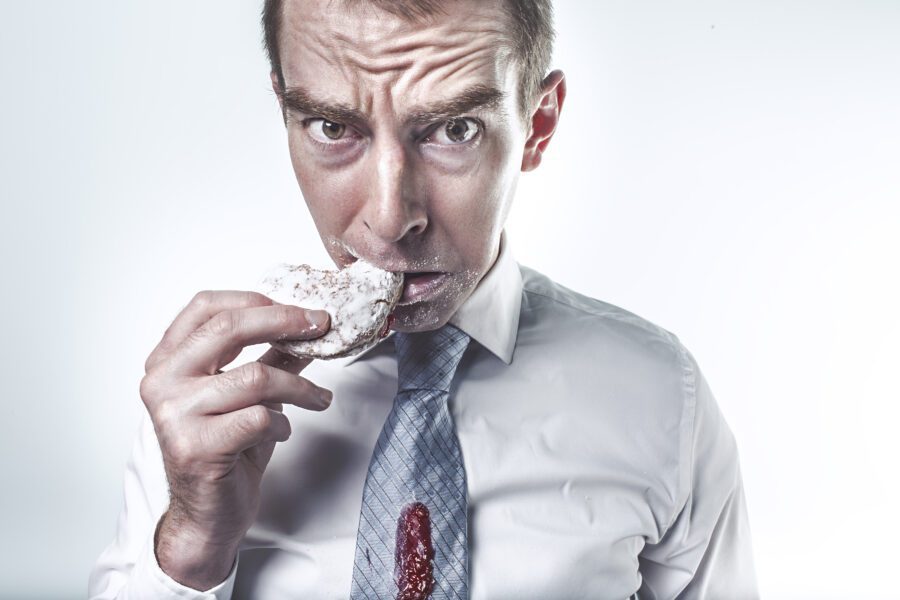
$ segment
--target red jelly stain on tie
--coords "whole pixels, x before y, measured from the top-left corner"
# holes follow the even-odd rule
[[[397,600],[427,600],[434,589],[433,565],[434,551],[431,538],[429,510],[425,505],[418,501],[405,506],[402,510],[398,522],[395,553],[395,580],[398,586]]]
[[[395,319],[393,312],[387,316],[386,324],[383,330],[380,334],[380,338],[385,338],[388,334]]]

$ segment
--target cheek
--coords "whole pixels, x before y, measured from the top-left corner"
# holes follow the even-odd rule
[[[496,227],[502,227],[502,220],[519,172],[518,168],[519,164],[514,158],[509,138],[504,137],[495,143],[480,166],[477,177],[483,183],[483,187],[476,201],[480,212],[479,218],[483,220],[486,225],[490,224]]]
[[[354,177],[352,169],[325,169],[306,153],[301,150],[293,135],[289,135],[289,141],[291,161],[299,187],[312,217],[321,234],[337,234],[347,228],[352,220],[364,195],[359,177]]]
[[[511,157],[510,148],[502,142],[507,140],[498,140],[490,144],[481,155],[476,165],[462,176],[440,175],[431,178],[432,198],[440,201],[431,203],[432,217],[438,220],[452,241],[455,248],[466,256],[467,262],[474,263],[483,260],[485,252],[492,251],[502,229],[516,179],[518,165]]]

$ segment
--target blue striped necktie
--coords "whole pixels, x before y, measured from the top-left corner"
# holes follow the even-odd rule
[[[468,599],[466,478],[459,445],[447,404],[452,378],[470,339],[465,333],[449,324],[436,331],[409,334],[397,333],[394,338],[398,364],[398,392],[373,452],[365,484],[357,539],[351,595],[353,600],[372,599],[388,600]]]

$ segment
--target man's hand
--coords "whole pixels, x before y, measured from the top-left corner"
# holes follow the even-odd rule
[[[312,410],[323,410],[331,403],[331,393],[296,375],[311,361],[285,355],[272,348],[259,359],[223,373],[217,371],[234,360],[245,346],[285,339],[313,339],[329,330],[329,314],[277,303],[258,293],[234,291],[206,291],[198,293],[175,319],[147,360],[139,391],[155,427],[170,488],[170,506],[157,527],[155,549],[160,566],[171,578],[193,589],[206,590],[225,580],[233,564],[239,544],[258,512],[260,481],[277,442],[287,440],[291,432],[289,421],[282,411],[284,402]]]

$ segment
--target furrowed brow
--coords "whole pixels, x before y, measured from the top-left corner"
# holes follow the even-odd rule
[[[461,94],[452,99],[436,103],[430,106],[414,108],[406,122],[422,124],[448,120],[479,110],[494,110],[501,109],[506,96],[503,91],[489,86],[477,85],[466,90]]]
[[[407,123],[424,124],[453,119],[464,114],[480,110],[500,110],[507,96],[504,91],[485,85],[477,85],[469,88],[454,98],[423,107],[414,108],[406,120]],[[353,124],[364,123],[368,120],[362,112],[348,105],[340,103],[331,103],[313,98],[305,89],[298,87],[286,88],[282,96],[285,108],[287,110],[323,118],[332,122],[344,124]]]
[[[292,87],[285,90],[282,96],[284,104],[286,110],[323,118],[331,122],[343,124],[348,124],[365,122],[366,118],[360,111],[348,105],[340,103],[331,103],[313,98],[304,88]]]

